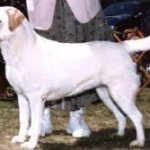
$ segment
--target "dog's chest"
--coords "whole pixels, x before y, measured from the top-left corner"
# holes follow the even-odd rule
[[[6,64],[6,77],[9,82],[11,85],[11,87],[12,85],[15,91],[20,93],[23,85],[23,77],[21,77],[21,75],[19,71],[18,72],[17,68],[8,66]]]

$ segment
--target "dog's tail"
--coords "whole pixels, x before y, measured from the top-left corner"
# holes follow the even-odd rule
[[[131,40],[126,40],[120,43],[127,49],[127,50],[130,54],[131,53],[142,51],[146,51],[150,50],[150,36],[147,37],[139,39]]]

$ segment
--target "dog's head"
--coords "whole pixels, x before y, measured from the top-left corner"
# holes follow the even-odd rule
[[[24,19],[24,16],[22,12],[17,9],[13,7],[0,7],[0,41],[8,40],[13,33],[22,23]]]

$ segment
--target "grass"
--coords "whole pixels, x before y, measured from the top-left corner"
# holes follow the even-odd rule
[[[129,142],[135,138],[135,132],[133,127],[130,121],[128,120],[125,137],[120,138],[111,136],[116,132],[117,127],[117,123],[112,114],[104,105],[103,103],[98,103],[100,104],[87,106],[85,110],[85,117],[92,131],[90,138],[85,138],[77,139],[65,133],[65,129],[67,125],[68,119],[68,112],[57,109],[52,109],[52,116],[53,128],[54,132],[50,135],[43,138],[40,138],[39,142],[39,146],[36,150],[129,150]],[[18,117],[19,112],[17,104],[17,101],[1,101],[0,104],[0,150],[24,150],[17,145],[12,145],[10,142],[12,137],[17,134],[19,128]],[[137,99],[137,104],[144,117],[144,125],[146,136],[146,145],[142,150],[150,150],[150,90],[148,87]],[[134,150],[141,150],[138,148],[134,148]]]

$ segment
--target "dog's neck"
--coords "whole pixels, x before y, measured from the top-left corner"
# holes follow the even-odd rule
[[[32,27],[31,26],[25,18],[24,20],[20,26],[16,28],[14,32],[12,33],[11,37],[7,40],[5,40],[0,43],[2,52],[5,62],[6,60],[6,65],[9,59],[9,62],[11,58],[14,59],[19,56],[21,52],[26,50],[26,48],[27,46],[29,50],[29,45],[33,45],[35,42],[36,38],[36,34]]]

